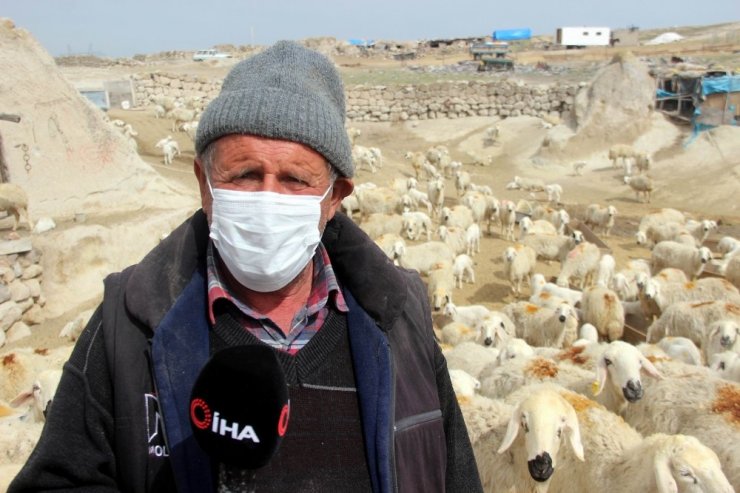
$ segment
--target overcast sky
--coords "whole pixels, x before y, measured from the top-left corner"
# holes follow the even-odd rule
[[[678,0],[668,3],[651,0],[512,0],[504,2],[492,0],[371,0],[367,2],[335,0],[49,0],[0,0],[0,16],[9,17],[19,26],[29,30],[53,56],[91,52],[102,56],[118,57],[169,50],[191,50],[211,47],[216,44],[269,44],[279,39],[298,39],[321,36],[331,36],[341,39],[355,38],[404,40],[487,35],[496,29],[530,27],[535,34],[553,34],[558,26],[594,26],[618,28],[634,25],[644,29],[677,26],[716,24],[740,20],[740,0],[713,0],[705,2]]]

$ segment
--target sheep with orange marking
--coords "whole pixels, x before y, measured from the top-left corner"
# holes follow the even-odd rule
[[[581,300],[582,316],[584,322],[592,324],[597,330],[601,336],[611,341],[621,339],[623,334],[625,318],[623,307],[616,293],[610,289],[600,286],[596,286],[585,289]]]
[[[642,292],[645,299],[655,301],[658,316],[669,306],[677,302],[686,301],[722,300],[729,301],[735,304],[740,304],[740,291],[727,281],[719,278],[703,278],[695,281],[683,282],[672,282],[660,283],[653,279],[648,280]]]
[[[514,322],[517,337],[525,339],[531,346],[559,348],[563,346],[566,334],[572,332],[572,340],[575,340],[578,324],[578,315],[574,308],[567,303],[563,303],[555,309],[545,308],[526,302],[517,302],[505,306],[501,311]]]
[[[644,385],[645,398],[638,402],[630,405],[624,412],[624,419],[637,430],[646,435],[656,433],[685,434],[694,436],[716,453],[730,482],[736,489],[740,489],[740,455],[737,448],[740,441],[740,385],[717,377],[709,368],[685,364],[673,361],[658,361],[655,365],[664,378],[660,380],[645,380]]]
[[[505,398],[518,389],[527,385],[541,383],[554,383],[567,387],[587,387],[593,381],[594,376],[592,371],[573,365],[559,364],[554,360],[538,356],[534,356],[530,358],[516,358],[502,361],[500,365],[490,365],[484,368],[478,377],[481,384],[479,394],[494,399],[501,399]]]
[[[592,285],[598,272],[601,252],[595,244],[588,242],[584,242],[575,246],[566,256],[556,282],[557,286],[567,287],[571,284],[572,280],[578,280],[578,287],[582,290],[587,286]]]
[[[740,321],[740,305],[723,301],[701,301],[697,302],[679,302],[669,306],[647,329],[647,342],[656,342],[666,336],[687,337],[700,347],[705,339],[708,327],[714,322],[722,320],[729,320]]]

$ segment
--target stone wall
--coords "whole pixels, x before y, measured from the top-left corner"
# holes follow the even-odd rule
[[[518,116],[523,115],[563,117],[571,111],[578,85],[552,84],[526,84],[519,81],[501,80],[479,81],[439,82],[426,84],[395,86],[373,86],[359,85],[346,87],[348,121],[384,121],[419,120],[441,118],[459,118],[471,116]],[[208,80],[201,77],[154,73],[134,76],[137,105],[146,106],[149,102],[166,98],[183,98],[188,105],[196,109],[201,109],[219,93],[221,80]]]
[[[40,264],[41,256],[39,250],[33,249],[27,252],[0,255],[0,348],[7,342],[12,342],[31,335],[31,326],[37,325],[43,321],[42,311],[45,301],[41,291],[42,275],[42,268]]]

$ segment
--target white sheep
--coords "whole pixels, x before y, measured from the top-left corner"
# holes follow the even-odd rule
[[[413,241],[421,239],[423,233],[429,242],[432,238],[432,234],[433,226],[431,218],[423,212],[418,211],[402,212],[403,224],[403,231],[408,239]]]
[[[710,360],[708,361],[710,369],[714,371],[719,377],[733,382],[740,383],[740,354],[735,351],[725,351],[723,352],[713,354]]]
[[[165,109],[162,105],[157,104],[153,106],[153,113],[156,119],[164,118],[166,114],[166,110]]]
[[[465,239],[467,250],[467,254],[471,256],[476,254],[480,252],[480,246],[481,234],[480,227],[474,223],[467,227],[465,231]]]
[[[460,254],[455,257],[453,264],[453,274],[456,285],[460,289],[462,288],[462,284],[467,277],[467,282],[474,284],[475,282],[474,262],[470,256],[466,254]]]
[[[722,254],[723,258],[729,258],[733,256],[740,251],[740,240],[737,239],[731,236],[725,236],[720,239],[717,245],[717,249],[718,253]]]
[[[516,222],[516,205],[512,202],[504,199],[500,204],[500,209],[499,218],[501,225],[501,236],[504,236],[506,240],[514,241],[514,229]]]
[[[541,356],[536,353],[529,357],[518,357],[491,364],[483,369],[478,377],[481,383],[480,394],[493,399],[500,399],[505,398],[523,386],[540,383],[553,383],[567,387],[589,387],[593,381],[593,371],[581,368],[575,365],[565,364],[558,364],[555,360]]]
[[[592,204],[587,207],[585,218],[585,223],[593,228],[595,231],[600,230],[602,234],[608,237],[615,223],[615,220],[618,212],[615,206],[602,207],[597,204]]]
[[[468,249],[468,245],[466,239],[466,232],[464,229],[457,227],[447,227],[443,225],[438,227],[438,235],[441,240],[451,248],[455,255],[466,253]]]
[[[644,173],[648,171],[651,167],[652,163],[652,159],[647,153],[643,152],[639,152],[635,157],[635,165],[640,173]]]
[[[452,302],[452,292],[455,285],[452,266],[449,262],[440,262],[431,269],[429,273],[428,286],[428,293],[431,305],[433,310],[438,311],[448,303]]]
[[[683,271],[689,279],[693,279],[699,276],[703,271],[706,265],[712,258],[711,251],[705,247],[695,248],[675,242],[667,241],[656,244],[651,254],[651,271],[654,274],[667,267],[672,267],[677,268]]]
[[[470,326],[475,327],[484,319],[491,314],[491,311],[483,305],[474,305],[458,306],[451,302],[448,302],[444,307],[443,314],[451,317],[453,321],[460,322]]]
[[[375,164],[376,159],[374,154],[366,147],[359,145],[354,145],[352,148],[352,159],[355,165],[358,170],[365,169],[375,174],[377,171]]]
[[[641,292],[646,301],[651,300],[655,303],[652,315],[658,316],[669,306],[677,302],[686,301],[725,300],[740,305],[740,291],[727,281],[719,278],[706,278],[688,282],[661,282],[651,278],[646,283]]]
[[[488,203],[487,196],[480,192],[471,190],[468,190],[462,197],[460,201],[461,204],[466,206],[471,210],[474,222],[479,223],[485,219],[488,208]]]
[[[582,292],[568,288],[559,286],[553,283],[547,282],[544,275],[537,273],[532,276],[532,296],[543,294],[541,293],[546,293],[553,297],[562,299],[574,306],[581,302]],[[531,298],[529,302],[533,302]]]
[[[421,173],[422,169],[424,163],[426,163],[426,158],[424,153],[419,151],[414,152],[410,151],[404,155],[406,160],[410,161],[415,174],[415,178],[420,181],[421,177]]]
[[[566,332],[572,332],[572,340],[574,340],[578,324],[578,316],[574,308],[565,302],[555,309],[551,309],[537,306],[527,302],[517,302],[505,306],[502,310],[515,324],[518,338],[522,338],[532,345],[540,347],[553,347],[558,348],[562,347],[566,338]]]
[[[387,256],[392,260],[396,260],[406,246],[405,242],[399,235],[392,233],[387,233],[377,237],[374,241]]]
[[[620,159],[622,160],[622,164],[626,169],[628,160],[633,160],[638,153],[632,146],[625,144],[615,144],[609,149],[608,153],[608,157],[612,162],[612,167],[618,168]]]
[[[370,215],[374,213],[379,213],[388,214],[396,212],[401,204],[400,199],[393,189],[382,187],[376,188],[364,188],[356,191],[355,194],[357,197],[361,219],[365,219]]]
[[[409,189],[416,189],[418,186],[418,181],[412,177],[406,178],[395,178],[390,187],[399,195],[406,193]]]
[[[739,289],[740,289],[740,255],[734,255],[728,259],[726,263],[722,268],[726,279]]]
[[[402,197],[402,202],[411,209],[411,208],[416,209],[420,207],[420,206],[424,206],[428,214],[432,214],[433,208],[432,204],[429,199],[427,194],[418,190],[414,188],[410,188]]]
[[[408,246],[402,249],[397,258],[400,266],[409,269],[416,270],[422,274],[427,275],[435,266],[441,262],[447,262],[451,264],[455,255],[448,245],[441,242],[433,241],[418,245]]]
[[[548,482],[557,469],[559,457],[565,454],[559,453],[561,442],[567,440],[576,457],[583,461],[584,451],[581,441],[577,416],[572,406],[555,392],[549,389],[535,390],[526,386],[527,392],[519,395],[514,408],[504,420],[501,415],[504,410],[490,406],[485,420],[488,430],[476,433],[477,439],[472,443],[484,491],[547,491]]]
[[[639,231],[635,234],[638,245],[644,245],[651,249],[654,245],[663,241],[676,241],[676,240],[682,232],[686,231],[684,224],[676,222],[670,221],[669,222],[649,223],[646,227],[644,231]]]
[[[464,323],[452,321],[441,328],[441,340],[442,344],[447,344],[453,347],[456,347],[465,342],[475,341],[478,332],[472,327]],[[448,359],[448,367],[451,367]]]
[[[444,206],[445,192],[445,183],[443,178],[430,180],[427,187],[427,193],[429,200],[433,207],[433,214],[439,215]]]
[[[62,375],[62,369],[50,369],[41,371],[37,376],[32,385],[18,394],[10,403],[11,407],[29,406],[31,419],[36,422],[43,422],[54,397]]]
[[[160,140],[155,144],[155,148],[161,149],[163,154],[163,161],[165,165],[171,165],[173,160],[176,156],[180,155],[179,145],[170,135]]]
[[[646,175],[631,176],[624,176],[624,183],[630,186],[635,192],[637,201],[640,201],[640,196],[642,194],[646,202],[650,202],[652,191],[653,193],[655,187],[652,179]]]
[[[507,185],[507,189],[520,189],[525,191],[534,192],[544,192],[546,185],[542,179],[536,178],[530,178],[515,176],[512,182]]]
[[[561,235],[555,236],[534,234],[525,236],[522,243],[533,248],[537,254],[538,258],[548,261],[555,260],[562,263],[573,248],[583,242],[583,235],[579,230],[575,230],[569,235]]]
[[[603,254],[599,261],[596,278],[596,285],[606,287],[610,286],[615,272],[616,262],[613,256],[609,254]]]
[[[512,292],[518,298],[521,294],[521,282],[526,279],[528,284],[531,286],[531,277],[536,266],[536,252],[530,247],[520,244],[516,244],[515,246],[506,248],[503,255],[504,267],[504,273],[510,284]]]
[[[737,320],[727,319],[723,319],[711,323],[707,328],[705,338],[702,344],[702,349],[706,362],[709,363],[712,357],[716,354],[727,351],[733,351],[740,354],[740,324]]]
[[[549,184],[545,186],[545,191],[547,195],[549,203],[561,204],[561,198],[563,191],[561,185],[557,184]]]
[[[710,234],[718,228],[716,221],[706,219],[701,221],[696,221],[690,220],[685,223],[685,228],[695,240],[695,246],[701,246],[706,240]]]
[[[399,235],[402,233],[404,224],[404,218],[397,214],[371,213],[360,223],[360,227],[371,239],[375,239],[385,234],[394,234]]]
[[[647,332],[647,342],[655,342],[666,336],[677,336],[690,338],[696,345],[701,345],[705,339],[707,329],[713,322],[726,319],[740,321],[740,306],[729,302],[721,301],[700,301],[698,302],[679,302],[667,307],[660,317],[649,326]]]
[[[655,344],[641,343],[637,345],[638,350],[647,357],[657,360],[666,359],[670,359],[693,365],[703,365],[702,355],[699,349],[695,343],[689,339],[684,337],[664,337]]]
[[[647,379],[644,383],[645,398],[628,406],[624,413],[625,420],[638,431],[646,435],[655,433],[684,434],[694,436],[716,453],[729,480],[735,486],[740,486],[740,455],[737,450],[737,445],[740,441],[740,430],[737,415],[732,413],[740,404],[740,386],[718,377],[708,368],[671,361],[657,361],[655,365],[664,378],[660,379]]]
[[[458,197],[460,196],[466,191],[468,186],[471,182],[471,178],[469,173],[461,170],[457,170],[454,175],[455,179],[454,182]]]
[[[473,216],[473,214],[469,207],[462,205],[457,205],[451,208],[447,207],[442,207],[440,218],[442,224],[449,227],[458,227],[463,229],[463,230],[475,222]]]
[[[582,289],[593,284],[593,280],[596,275],[598,270],[601,253],[599,249],[595,244],[588,242],[582,242],[577,245],[566,255],[556,282],[559,286],[568,287],[574,278],[579,280],[579,288]]]
[[[173,120],[172,129],[173,132],[177,132],[183,123],[191,121],[195,119],[196,115],[195,111],[187,108],[176,107],[170,111],[166,115],[166,117]]]
[[[497,311],[491,311],[490,314],[480,321],[476,328],[478,331],[478,337],[476,341],[485,346],[492,346],[498,348],[502,347],[511,339],[515,337],[516,329],[513,322],[504,313]]]
[[[606,287],[598,286],[593,286],[584,290],[581,302],[583,321],[594,325],[597,329],[600,335],[612,341],[622,338],[625,318],[624,310],[616,293]]]
[[[21,221],[24,220],[29,230],[33,230],[33,225],[28,214],[28,197],[24,190],[18,185],[11,183],[0,183],[0,211],[4,211],[9,215],[13,214],[14,220],[14,224],[12,230],[16,231]]]
[[[496,362],[500,352],[494,347],[482,345],[470,340],[461,343],[445,351],[444,355],[447,362],[447,367],[451,369],[460,369],[477,378],[483,369],[489,365]],[[456,324],[458,322],[451,322]]]
[[[638,231],[646,231],[651,224],[657,224],[671,222],[675,222],[683,225],[686,221],[685,215],[681,212],[675,209],[668,208],[664,208],[654,212],[646,214],[641,220],[638,227]]]
[[[525,216],[519,221],[520,233],[519,241],[523,240],[526,235],[531,234],[551,235],[554,236],[558,234],[556,227],[548,221],[542,219],[533,221],[528,217]]]
[[[561,493],[577,491],[591,491],[594,484],[606,491],[617,493],[631,493],[637,491],[648,493],[691,492],[730,493],[734,490],[723,471],[722,465],[716,453],[694,437],[687,435],[654,434],[640,441],[637,436],[628,442],[624,441],[625,429],[629,427],[622,422],[608,422],[602,414],[589,413],[588,417],[581,418],[581,414],[587,415],[588,411],[579,412],[583,446],[587,453],[587,466],[566,456],[561,462],[561,474],[554,475],[549,489],[550,493]],[[619,433],[619,440],[608,439],[603,435]],[[597,428],[599,432],[591,439],[592,431]]]
[[[548,207],[536,206],[532,212],[531,220],[536,221],[542,219],[547,221],[554,225],[557,229],[557,233],[561,235],[564,234],[565,227],[570,221],[570,216],[565,209],[553,209]]]
[[[580,176],[584,175],[583,174],[583,170],[587,167],[587,162],[583,161],[579,161],[574,163],[572,165],[575,175]]]
[[[471,375],[463,370],[455,369],[448,370],[453,389],[457,398],[461,398],[468,399],[472,398],[480,387],[480,382]]]

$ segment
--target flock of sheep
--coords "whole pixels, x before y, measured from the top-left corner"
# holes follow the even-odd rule
[[[354,193],[343,202],[343,208],[397,265],[419,271],[427,283],[430,309],[436,320],[448,320],[436,329],[467,424],[486,491],[684,491],[729,492],[740,486],[740,241],[731,237],[722,238],[713,252],[703,244],[719,228],[715,220],[692,220],[676,209],[646,210],[635,233],[636,243],[651,248],[650,256],[621,265],[575,228],[569,212],[561,206],[562,186],[531,178],[514,177],[505,190],[541,194],[540,202],[498,200],[489,186],[473,183],[471,170],[452,160],[445,146],[435,146],[425,151],[408,151],[406,175],[383,187],[359,179]],[[501,259],[504,275],[516,300],[495,311],[483,305],[457,305],[453,299],[463,283],[474,283],[481,238],[496,235],[510,244],[498,252],[483,252]],[[634,191],[648,202],[653,186],[646,173],[651,165],[649,157],[621,146],[621,154],[612,149]],[[619,211],[612,205],[591,204],[578,219],[604,238],[611,234]],[[626,317],[644,317],[650,322],[646,341],[636,346],[622,341]],[[540,272],[542,262],[558,262],[561,270],[552,283]],[[710,263],[726,278],[699,276]],[[376,157],[366,171],[383,165]],[[349,129],[356,143],[360,131]]]

